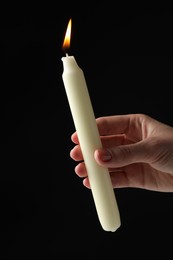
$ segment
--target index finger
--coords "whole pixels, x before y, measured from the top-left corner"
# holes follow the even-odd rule
[[[141,135],[141,131],[139,131],[141,128],[141,122],[142,117],[138,114],[129,114],[125,115],[118,115],[102,117],[97,118],[96,120],[98,127],[100,135],[110,135],[125,134],[132,137],[133,136]],[[141,138],[141,136],[138,136],[138,138]]]

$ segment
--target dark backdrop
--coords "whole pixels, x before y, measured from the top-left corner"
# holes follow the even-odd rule
[[[107,3],[91,4],[82,3],[74,4],[62,4],[58,7],[46,4],[38,7],[29,4],[8,6],[2,11],[1,34],[1,61],[2,65],[1,82],[1,93],[3,109],[3,117],[1,121],[2,133],[2,147],[0,185],[1,225],[0,223],[1,253],[5,259],[41,259],[45,256],[49,259],[58,259],[59,253],[76,257],[92,259],[98,256],[113,256],[113,258],[128,256],[132,257],[169,255],[172,251],[171,238],[173,230],[172,220],[173,218],[172,193],[159,193],[136,189],[120,189],[115,191],[120,211],[122,224],[116,232],[112,233],[103,231],[97,218],[90,191],[83,187],[82,180],[75,175],[74,171],[75,163],[68,155],[73,145],[70,138],[74,130],[72,119],[62,81],[62,65],[61,58],[64,54],[61,48],[68,20],[72,17],[72,37],[70,53],[75,56],[85,75],[96,117],[106,115],[133,113],[144,113],[173,126],[172,94],[172,37],[173,11],[168,7],[147,8],[132,6],[119,6]]]

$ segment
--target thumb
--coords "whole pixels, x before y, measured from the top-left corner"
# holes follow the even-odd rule
[[[147,145],[148,144],[143,141],[133,144],[118,146],[113,148],[107,149],[97,149],[94,154],[95,159],[98,164],[102,166],[111,167],[122,167],[133,163],[142,162],[147,162],[151,161],[150,155],[149,152],[151,149],[147,149]]]

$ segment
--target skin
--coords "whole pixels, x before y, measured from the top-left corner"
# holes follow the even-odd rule
[[[95,159],[98,164],[109,169],[113,187],[118,188],[131,187],[144,189],[163,192],[173,192],[173,127],[160,122],[144,114],[131,114],[127,115],[121,115],[102,117],[96,119],[103,147],[102,149],[96,149],[94,155]],[[83,179],[84,186],[90,189],[90,185],[85,166],[77,134],[75,131],[71,137],[74,147],[70,152],[70,155],[73,160],[77,162],[75,169],[76,174]]]

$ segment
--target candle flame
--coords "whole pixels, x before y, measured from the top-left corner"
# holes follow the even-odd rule
[[[72,23],[72,19],[70,19],[68,23],[68,24],[64,40],[62,48],[66,53],[67,48],[68,50],[70,46],[71,31]]]

